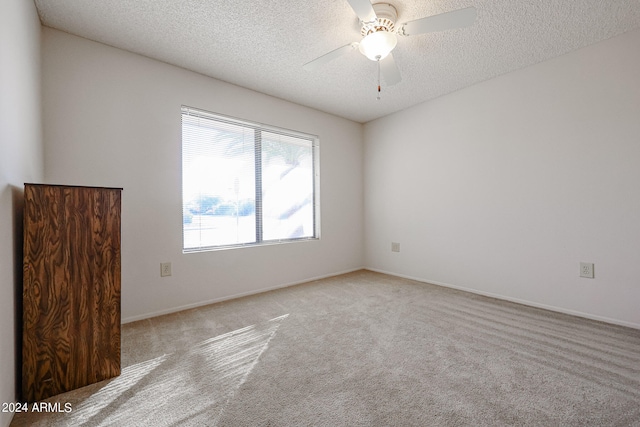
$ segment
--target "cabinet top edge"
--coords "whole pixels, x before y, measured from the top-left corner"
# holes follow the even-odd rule
[[[72,185],[49,184],[35,183],[24,183],[25,187],[28,186],[39,186],[50,187],[73,188],[92,188],[97,189],[118,190],[123,190],[123,188],[119,187],[92,186]]]

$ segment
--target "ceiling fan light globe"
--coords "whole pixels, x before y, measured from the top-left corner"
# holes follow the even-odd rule
[[[384,59],[395,47],[397,43],[397,38],[395,34],[387,31],[379,31],[369,34],[363,38],[359,45],[360,52],[372,61],[378,61]]]

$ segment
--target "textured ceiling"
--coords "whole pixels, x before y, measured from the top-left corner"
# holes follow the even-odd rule
[[[355,50],[312,72],[302,69],[304,64],[334,49],[361,39],[357,17],[346,0],[289,1],[209,0],[34,0],[43,25],[153,58],[231,83],[360,122],[366,122],[505,73],[561,55],[640,27],[640,0],[391,0],[398,12],[399,23],[470,6],[477,8],[477,19],[472,27],[400,38],[393,54],[402,76],[402,82],[390,87],[383,86],[381,99],[377,100],[377,65]]]

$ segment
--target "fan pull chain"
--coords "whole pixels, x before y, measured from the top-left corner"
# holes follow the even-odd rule
[[[378,84],[377,89],[378,91],[377,96],[377,100],[380,100],[381,85],[380,82],[380,56],[377,56],[377,67],[378,71],[377,82]]]

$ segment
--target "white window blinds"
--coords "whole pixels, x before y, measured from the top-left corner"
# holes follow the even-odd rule
[[[314,136],[235,119],[183,106],[182,111],[183,244],[184,252],[218,248],[313,239],[319,238],[318,139]]]

